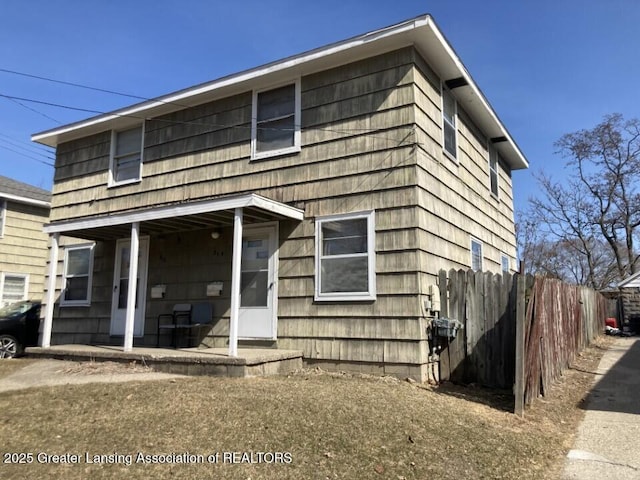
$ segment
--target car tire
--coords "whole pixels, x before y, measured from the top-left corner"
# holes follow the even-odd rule
[[[6,334],[2,334],[0,337],[0,359],[7,358],[13,358],[20,355],[22,352],[22,347],[16,338],[11,335]]]

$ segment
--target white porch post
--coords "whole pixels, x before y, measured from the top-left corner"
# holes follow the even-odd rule
[[[132,351],[133,345],[133,337],[135,317],[135,306],[137,287],[138,265],[139,239],[139,222],[132,222],[130,250],[128,283],[127,302],[124,343],[124,352]]]
[[[240,297],[241,266],[242,250],[243,220],[243,208],[235,208],[234,219],[233,250],[232,248],[232,270],[231,293],[230,331],[229,334],[229,356],[237,357],[238,330],[238,324]]]
[[[52,328],[52,321],[55,299],[57,268],[59,244],[59,233],[55,233],[50,236],[51,240],[48,279],[45,314],[42,336],[41,346],[44,348],[49,348],[50,344]]]

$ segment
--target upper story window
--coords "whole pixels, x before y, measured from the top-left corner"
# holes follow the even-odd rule
[[[498,177],[499,154],[495,148],[490,147],[489,152],[489,162],[490,184],[490,190],[492,194],[497,198],[499,195]]]
[[[72,246],[65,248],[64,280],[63,282],[64,288],[61,299],[61,305],[89,305],[91,298],[92,270],[93,270],[93,252],[94,244],[88,245]]]
[[[483,248],[483,243],[473,237],[471,240],[471,268],[476,271],[481,271],[483,268],[483,254],[482,252]]]
[[[457,159],[457,105],[455,100],[451,93],[444,85],[442,88],[442,97],[443,107],[442,105],[443,122],[444,150],[455,159]]]
[[[0,237],[1,239],[4,235],[4,230],[6,215],[7,203],[6,199],[4,199],[0,198]]]
[[[300,80],[291,84],[268,90],[254,92],[253,96],[252,117],[252,158],[258,158],[300,151]]]
[[[143,133],[143,127],[139,126],[131,129],[112,132],[109,186],[140,181],[142,174]]]
[[[376,299],[375,274],[375,238],[374,211],[324,217],[316,220],[316,285],[315,300],[338,301],[357,301],[372,300]]]

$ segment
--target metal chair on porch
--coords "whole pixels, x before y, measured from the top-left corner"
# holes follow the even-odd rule
[[[177,348],[177,332],[179,329],[186,328],[191,324],[191,319],[192,305],[187,303],[183,304],[175,304],[171,314],[162,314],[158,316],[157,333],[157,347],[160,347],[160,340],[161,330],[170,330],[172,335],[172,347]]]
[[[175,304],[171,314],[162,314],[158,316],[157,346],[159,347],[161,330],[171,330],[172,334],[172,346],[177,349],[178,333],[182,331],[186,332],[187,345],[191,348],[192,340],[198,340],[202,329],[211,324],[213,319],[213,314],[212,305],[208,302],[203,302],[192,304]]]

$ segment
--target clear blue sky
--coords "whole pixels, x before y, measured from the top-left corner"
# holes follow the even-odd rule
[[[563,174],[563,159],[554,153],[553,144],[562,134],[595,126],[605,114],[618,112],[629,118],[640,116],[640,0],[485,0],[395,0],[341,1],[261,0],[257,1],[157,0],[0,0],[0,68],[147,97],[154,97],[402,21],[427,12],[432,15],[528,159],[532,169],[514,173],[516,207],[520,209],[537,190],[531,173],[542,168],[559,176]],[[25,102],[21,105],[0,96],[0,174],[44,188],[51,189],[53,172],[46,148],[29,143],[31,134],[91,116],[86,113]],[[70,87],[0,72],[0,94],[15,96],[106,112],[136,102],[132,99]]]

